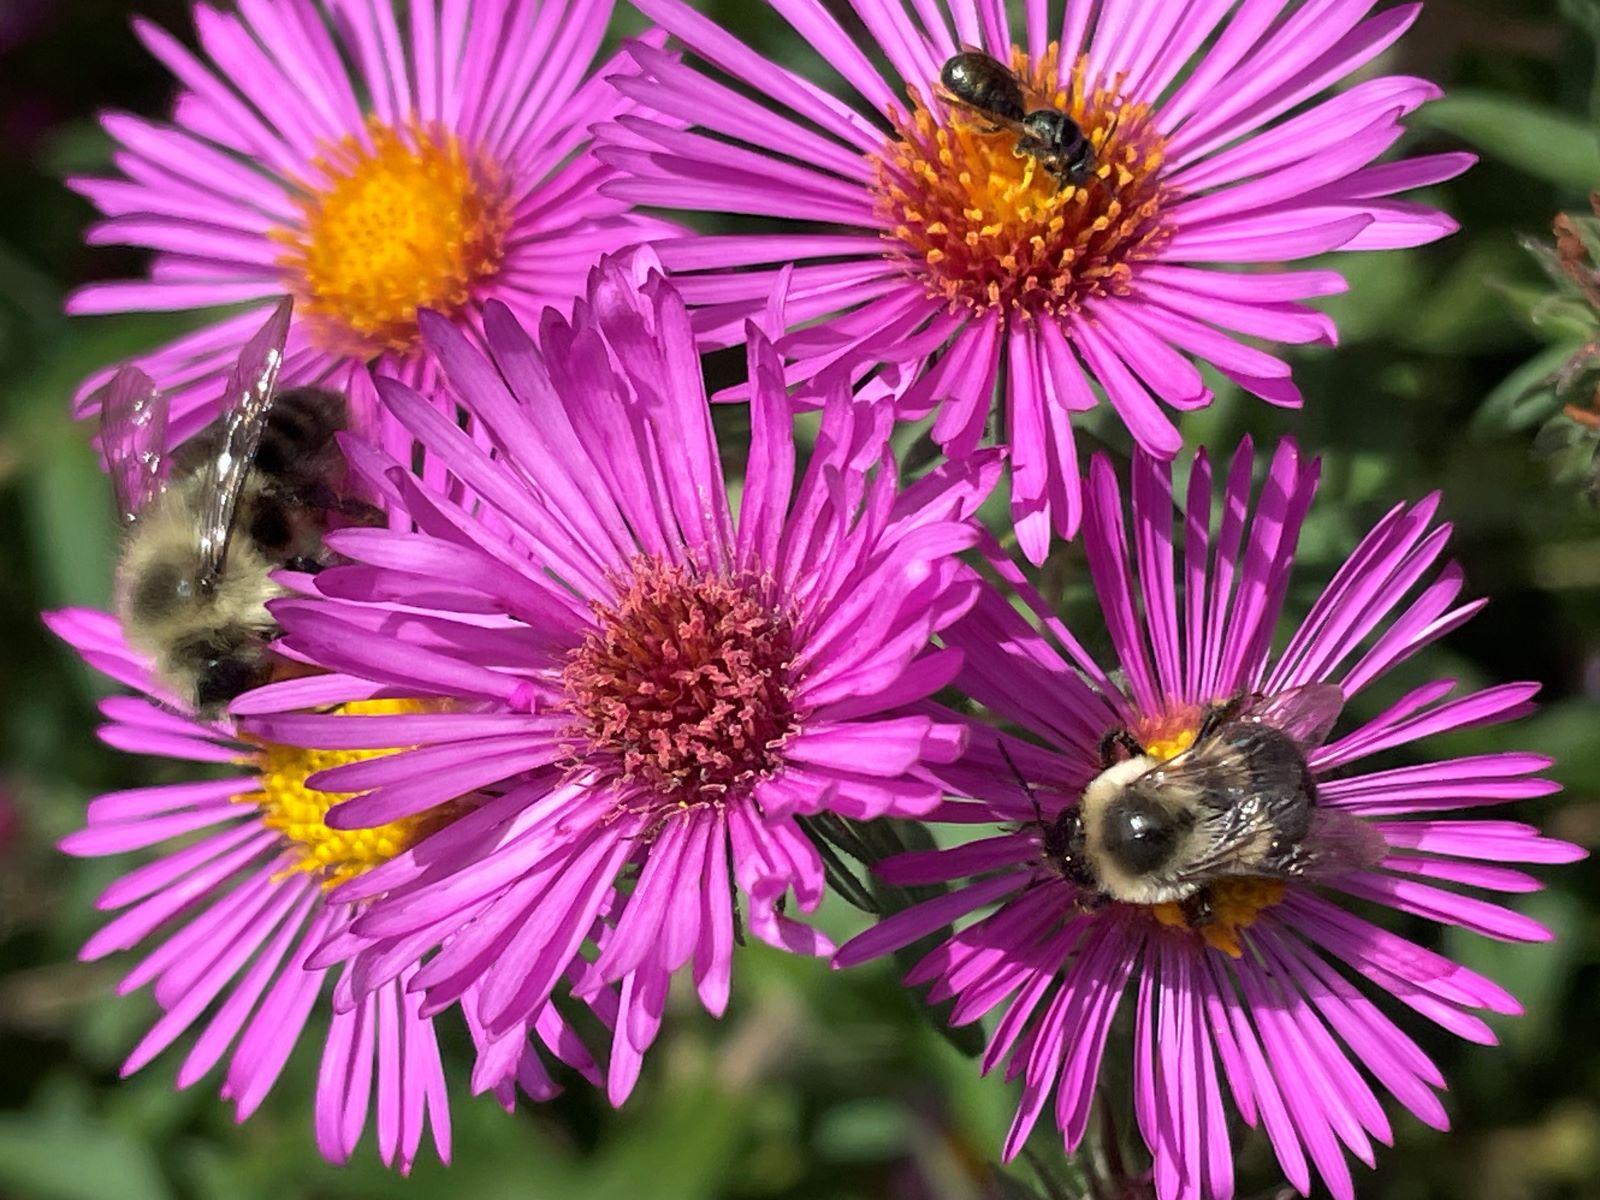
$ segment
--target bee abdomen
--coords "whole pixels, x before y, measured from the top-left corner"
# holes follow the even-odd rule
[[[270,680],[272,668],[263,640],[249,626],[234,624],[204,630],[182,638],[173,643],[169,651],[170,663],[176,672],[193,680],[193,700],[197,711],[203,715],[215,713],[241,694]]]
[[[346,406],[344,397],[337,393],[315,388],[297,388],[278,394],[265,418],[260,442],[252,466],[261,476],[280,481],[298,481],[325,477],[328,460],[337,453],[333,437],[346,427]]]
[[[254,498],[249,516],[248,535],[263,555],[275,561],[286,558],[295,534],[294,523],[284,503],[273,494],[264,492]]]
[[[971,106],[1007,120],[1021,120],[1025,112],[1023,93],[1013,73],[997,59],[979,51],[963,51],[947,61],[941,70],[941,83],[950,93]]]
[[[1302,750],[1290,736],[1270,726],[1252,725],[1245,736],[1233,740],[1244,751],[1250,770],[1249,794],[1256,795],[1281,789],[1283,780],[1293,780],[1293,795],[1277,806],[1275,822],[1279,838],[1291,842],[1302,840],[1308,833],[1317,798],[1315,777]]]

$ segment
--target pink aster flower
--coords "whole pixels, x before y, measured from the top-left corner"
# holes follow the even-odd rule
[[[177,1073],[178,1087],[190,1087],[226,1059],[222,1092],[243,1122],[263,1103],[323,997],[333,1001],[316,1090],[315,1134],[322,1155],[336,1164],[348,1160],[374,1114],[381,1160],[408,1173],[428,1124],[439,1156],[449,1159],[450,1127],[445,1084],[433,1024],[406,985],[415,975],[415,962],[378,987],[358,991],[348,966],[330,990],[328,969],[307,962],[318,946],[344,929],[359,910],[329,897],[332,886],[360,876],[458,815],[447,807],[360,832],[332,831],[322,817],[337,798],[307,787],[307,776],[375,753],[313,752],[236,736],[223,726],[190,719],[153,681],[147,660],[128,647],[112,614],[80,609],[50,614],[45,621],[93,666],[142,694],[103,700],[102,740],[119,749],[180,762],[232,767],[230,774],[101,795],[89,805],[87,827],[63,840],[62,850],[77,857],[122,854],[173,843],[107,887],[98,906],[116,914],[80,951],[86,961],[129,949],[169,930],[121,982],[124,994],[150,984],[162,1013],[122,1066],[125,1076],[143,1067],[197,1023],[202,1026]],[[484,1046],[500,1072],[489,1084],[508,1107],[516,1084],[538,1099],[556,1090],[536,1053],[519,1037],[514,1047]],[[539,1014],[533,1025],[557,1056],[592,1074],[595,1064],[552,1008]],[[401,700],[346,706],[353,713],[416,711],[417,703]]]
[[[1046,0],[1028,0],[1020,30],[995,0],[851,0],[860,33],[847,32],[820,0],[770,0],[848,89],[843,100],[755,53],[682,0],[636,0],[701,63],[640,46],[616,86],[645,109],[601,130],[600,158],[625,172],[605,194],[676,210],[757,215],[790,223],[784,235],[679,237],[657,247],[710,344],[732,343],[789,263],[791,333],[779,342],[791,382],[885,366],[903,418],[938,412],[932,435],[955,458],[982,441],[998,379],[1003,379],[1003,438],[1011,451],[1013,516],[1025,555],[1042,562],[1053,530],[1072,537],[1082,508],[1071,419],[1105,400],[1145,451],[1170,460],[1181,443],[1168,411],[1203,407],[1211,397],[1200,363],[1277,406],[1301,403],[1287,363],[1238,335],[1273,343],[1333,342],[1332,322],[1301,302],[1344,289],[1332,270],[1233,269],[1292,261],[1332,250],[1382,250],[1430,242],[1456,228],[1445,215],[1390,196],[1458,175],[1473,157],[1450,153],[1379,164],[1404,131],[1399,120],[1439,91],[1421,78],[1378,76],[1328,97],[1327,90],[1373,60],[1411,24],[1420,6],[1412,3],[1369,15],[1374,0],[1069,4],[1056,22]],[[1067,113],[1093,145],[1089,169],[1067,179],[1019,148],[1017,132],[940,97],[940,70],[964,46],[980,47],[1015,70],[1025,108]]]
[[[612,264],[597,272],[571,320],[547,316],[537,347],[505,307],[485,308],[487,359],[444,319],[424,315],[424,339],[481,437],[476,441],[399,380],[378,381],[389,410],[453,476],[445,492],[432,491],[376,452],[351,444],[350,462],[410,515],[416,529],[340,531],[329,542],[353,563],[316,576],[321,598],[278,605],[288,648],[334,674],[272,685],[240,699],[236,712],[265,713],[372,695],[431,696],[443,711],[420,717],[341,720],[295,712],[248,721],[259,737],[312,747],[405,744],[417,749],[324,773],[317,786],[360,794],[332,810],[331,824],[352,830],[410,818],[473,788],[504,794],[333,894],[371,905],[331,947],[380,986],[396,963],[443,943],[407,984],[433,1013],[478,988],[477,1017],[492,1038],[519,1034],[564,976],[615,1025],[607,1083],[614,1103],[627,1096],[662,1019],[670,977],[686,967],[707,1010],[723,1012],[738,931],[795,953],[830,954],[829,941],[791,914],[813,911],[824,893],[823,863],[797,818],[824,812],[855,819],[923,814],[941,799],[927,766],[952,762],[964,745],[960,723],[902,711],[950,681],[961,656],[929,644],[971,601],[975,585],[956,555],[977,540],[971,516],[999,473],[995,457],[974,458],[901,488],[889,448],[890,412],[838,391],[827,402],[810,460],[798,479],[789,404],[770,345],[752,332],[753,428],[737,516],[728,496],[687,313],[672,288]]]
[[[212,404],[238,345],[286,291],[298,301],[282,383],[345,387],[366,363],[419,383],[426,361],[418,351],[417,310],[431,307],[475,328],[481,303],[492,298],[531,318],[548,306],[567,307],[599,254],[649,238],[663,227],[597,190],[610,173],[591,154],[587,126],[630,107],[591,68],[609,22],[611,1],[507,0],[486,7],[463,0],[418,0],[400,8],[360,0],[258,0],[233,13],[200,4],[194,9],[200,55],[148,21],[135,21],[137,35],[181,83],[170,121],[152,122],[127,114],[108,114],[103,123],[116,144],[117,177],[71,181],[106,217],[88,233],[91,243],[142,246],[154,252],[149,278],[92,284],[69,299],[69,311],[84,314],[245,306],[136,362],[173,396],[173,435],[186,438],[214,415]],[[82,401],[104,380],[101,374],[85,382]]]
[[[1436,524],[1437,497],[1392,509],[1357,546],[1279,653],[1272,647],[1318,468],[1285,443],[1272,458],[1261,490],[1252,498],[1253,449],[1246,442],[1228,469],[1219,521],[1213,521],[1211,461],[1195,456],[1183,515],[1175,523],[1171,468],[1142,453],[1134,463],[1130,515],[1111,465],[1097,456],[1090,473],[1084,537],[1093,581],[1124,683],[1093,659],[1017,570],[990,546],[992,565],[1015,589],[1032,621],[992,586],[942,639],[966,656],[955,685],[1038,741],[975,732],[968,757],[942,774],[961,796],[939,814],[952,821],[1019,821],[1017,828],[952,849],[907,855],[884,865],[883,876],[902,885],[976,877],[948,895],[891,917],[845,946],[836,961],[852,965],[988,908],[914,967],[907,982],[931,985],[931,999],[954,998],[957,1023],[999,1012],[983,1065],[1023,1079],[1021,1101],[1003,1152],[1017,1154],[1048,1104],[1068,1151],[1082,1139],[1115,1012],[1133,991],[1133,1104],[1160,1198],[1229,1198],[1234,1188],[1224,1087],[1247,1125],[1263,1125],[1289,1183],[1308,1194],[1313,1170],[1341,1200],[1354,1195],[1345,1151],[1369,1164],[1391,1127],[1375,1092],[1385,1090],[1427,1125],[1446,1127],[1439,1069],[1387,1013],[1395,1001],[1458,1036],[1489,1044],[1496,1039],[1478,1012],[1517,1014],[1518,1003],[1498,984],[1348,910],[1346,900],[1510,941],[1549,938],[1540,924],[1461,888],[1522,894],[1541,884],[1508,864],[1570,862],[1583,853],[1524,824],[1480,817],[1474,810],[1556,791],[1541,775],[1549,760],[1513,751],[1434,759],[1420,743],[1436,734],[1506,721],[1527,711],[1537,686],[1517,683],[1454,696],[1455,680],[1426,681],[1309,751],[1316,805],[1381,835],[1380,860],[1313,886],[1304,880],[1232,877],[1209,885],[1210,923],[1180,903],[1091,905],[1046,859],[1040,821],[1051,827],[1102,770],[1102,737],[1124,729],[1159,761],[1189,746],[1205,706],[1243,694],[1281,698],[1298,687],[1335,685],[1348,701],[1473,615],[1484,601],[1461,602],[1462,576],[1454,563],[1438,567],[1450,526]],[[1368,765],[1371,757],[1394,753],[1405,765]],[[1035,785],[1029,797],[1009,764]]]

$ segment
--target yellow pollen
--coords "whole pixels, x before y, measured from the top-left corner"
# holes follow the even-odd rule
[[[1168,761],[1194,745],[1205,710],[1198,705],[1178,704],[1164,712],[1141,719],[1130,731],[1150,756],[1158,761]]]
[[[929,295],[957,308],[1010,310],[1025,318],[1040,312],[1069,313],[1094,296],[1127,294],[1131,285],[1130,264],[1153,257],[1170,234],[1160,218],[1173,193],[1160,179],[1165,143],[1151,122],[1149,106],[1128,100],[1119,93],[1120,79],[1090,85],[1085,58],[1078,59],[1065,86],[1056,86],[1059,49],[1054,43],[1036,64],[1015,48],[1011,57],[1030,109],[1054,107],[1072,117],[1092,143],[1097,167],[1084,185],[1064,184],[1019,147],[1015,133],[995,127],[980,114],[940,100],[932,110],[916,89],[910,89],[911,113],[889,112],[895,132],[875,163],[875,213],[881,222],[890,255],[924,283]]]
[[[395,750],[313,750],[264,742],[256,758],[261,790],[238,798],[239,802],[256,804],[267,827],[277,831],[302,854],[294,870],[322,876],[323,886],[330,889],[396,857],[451,819],[452,805],[372,828],[353,830],[331,830],[324,822],[329,809],[350,796],[308,788],[306,778],[322,770],[391,754]],[[344,704],[338,712],[348,715],[388,715],[426,711],[427,705],[415,700],[377,700]]]
[[[367,360],[385,351],[406,353],[417,345],[416,314],[423,307],[453,315],[472,299],[476,288],[499,271],[512,210],[499,170],[444,130],[414,122],[398,130],[369,119],[367,145],[351,135],[325,149],[315,164],[326,183],[299,196],[300,221],[271,235],[287,249],[278,263],[289,272],[300,308],[322,349]]]
[[[1165,903],[1152,906],[1151,911],[1157,921],[1164,926],[1190,929],[1201,937],[1207,945],[1235,959],[1243,956],[1243,946],[1238,935],[1255,922],[1260,913],[1278,904],[1284,896],[1286,888],[1282,881],[1253,877],[1225,879],[1207,886],[1212,915],[1207,923],[1192,927],[1184,915],[1181,903]]]
[[[1150,756],[1160,761],[1168,761],[1192,746],[1196,738],[1196,730],[1192,728],[1184,728],[1169,734],[1153,738],[1142,743]]]

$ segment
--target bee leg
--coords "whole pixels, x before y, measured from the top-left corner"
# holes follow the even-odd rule
[[[387,518],[383,510],[368,502],[357,498],[340,495],[325,484],[318,482],[301,484],[284,489],[289,498],[299,506],[338,515],[355,524],[370,526],[381,526],[387,524]]]
[[[1244,707],[1249,696],[1241,695],[1224,702],[1208,706],[1196,733],[1196,741],[1205,740],[1219,728],[1234,719]]]
[[[1192,928],[1199,928],[1210,924],[1216,919],[1209,888],[1203,888],[1197,892],[1181,901],[1180,906],[1184,920]]]
[[[1118,728],[1110,731],[1100,740],[1098,751],[1101,769],[1107,768],[1120,761],[1115,752],[1120,749],[1128,759],[1145,755],[1145,750],[1127,729]]]
[[[323,570],[326,564],[311,556],[300,555],[292,557],[284,562],[284,567],[289,570],[311,574],[315,574]]]
[[[386,526],[388,522],[387,516],[381,508],[360,499],[345,497],[339,499],[332,510],[354,524],[371,527],[379,527]]]
[[[1035,823],[1042,829],[1045,825],[1042,810],[1033,786],[1028,782],[1018,769],[1011,756],[1003,740],[999,740],[997,745],[1001,755],[1005,760],[1020,788],[1031,802],[1035,816]]]

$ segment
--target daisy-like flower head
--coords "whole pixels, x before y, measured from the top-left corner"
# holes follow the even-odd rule
[[[190,1087],[227,1059],[222,1092],[243,1122],[263,1103],[322,999],[333,1002],[314,1102],[318,1149],[332,1163],[349,1159],[373,1114],[381,1160],[408,1173],[428,1124],[440,1157],[449,1158],[450,1129],[446,1090],[432,1019],[420,1014],[420,998],[407,990],[415,961],[377,988],[359,989],[348,966],[328,989],[329,969],[308,962],[319,946],[345,929],[358,910],[329,896],[335,885],[358,879],[465,812],[466,803],[432,809],[379,827],[353,831],[331,829],[323,816],[340,797],[317,790],[307,779],[344,764],[379,757],[383,750],[311,751],[236,735],[228,728],[187,717],[152,678],[147,660],[128,646],[113,615],[79,608],[50,614],[45,619],[90,665],[142,694],[103,700],[101,738],[117,749],[184,762],[237,767],[230,775],[104,794],[90,803],[86,828],[65,838],[61,849],[75,856],[119,855],[175,842],[107,887],[98,906],[116,914],[80,951],[85,961],[132,949],[165,928],[168,933],[121,981],[124,994],[150,984],[162,1014],[122,1066],[125,1075],[140,1069],[198,1023],[203,1024],[177,1074],[178,1087]],[[517,1084],[537,1099],[557,1090],[535,1052],[520,1036],[512,1046],[486,1044],[476,1023],[472,1030],[501,1072],[489,1084],[509,1108]],[[557,1056],[593,1076],[596,1065],[553,1008],[539,1014],[533,1026]],[[407,699],[345,705],[337,719],[382,712],[403,723],[430,706]]]
[[[383,694],[443,698],[455,712],[405,719],[404,742],[419,748],[326,773],[322,786],[362,794],[331,810],[334,827],[356,829],[407,819],[475,788],[504,794],[333,895],[371,904],[330,951],[353,955],[372,985],[385,982],[384,965],[444,942],[410,982],[432,1013],[479,988],[477,1012],[489,1037],[512,1038],[546,1002],[563,976],[615,1026],[607,1088],[616,1103],[628,1094],[661,1021],[670,976],[688,966],[707,1010],[723,1012],[737,930],[798,953],[829,954],[829,942],[791,914],[814,910],[824,891],[823,863],[797,818],[825,812],[855,819],[923,814],[941,799],[928,767],[954,761],[965,743],[960,722],[902,712],[951,680],[961,656],[929,644],[971,601],[976,584],[956,556],[978,537],[970,516],[998,477],[998,459],[978,456],[900,488],[888,441],[891,413],[839,390],[825,406],[816,443],[798,481],[790,410],[771,345],[752,332],[753,428],[737,517],[729,500],[686,308],[659,276],[613,263],[597,272],[570,322],[550,314],[536,344],[504,307],[485,309],[487,360],[442,318],[424,318],[426,342],[482,440],[475,440],[399,380],[379,381],[388,409],[452,475],[434,492],[391,461],[352,442],[350,461],[410,516],[414,530],[346,530],[328,540],[353,562],[315,577],[321,597],[276,605],[290,649],[334,674],[273,685],[241,698],[234,709],[257,714]],[[335,719],[291,711],[246,722],[261,737],[294,745],[394,745],[396,718]]]
[[[86,314],[246,305],[250,307],[152,353],[137,364],[173,394],[173,434],[186,438],[214,415],[210,402],[238,344],[285,291],[297,301],[282,386],[323,383],[340,390],[369,362],[418,382],[424,369],[415,315],[426,307],[475,328],[481,302],[494,297],[527,316],[570,303],[599,254],[652,237],[662,226],[597,191],[610,172],[592,156],[587,125],[630,107],[590,67],[607,29],[612,3],[508,0],[485,7],[462,0],[418,0],[400,8],[357,0],[257,0],[230,14],[204,4],[195,7],[199,57],[161,28],[137,20],[137,34],[181,84],[169,122],[151,122],[124,113],[106,116],[119,176],[71,181],[106,217],[89,234],[91,243],[142,246],[155,252],[149,279],[91,284],[70,298],[69,311]],[[105,376],[85,382],[84,402]]]
[[[1391,1127],[1369,1079],[1430,1126],[1446,1127],[1439,1069],[1373,998],[1398,1002],[1455,1034],[1482,1043],[1496,1040],[1478,1012],[1518,1013],[1517,1002],[1497,984],[1349,910],[1346,899],[1507,940],[1546,940],[1540,924],[1459,888],[1522,894],[1541,885],[1509,864],[1571,862],[1583,853],[1521,822],[1446,814],[1550,793],[1546,759],[1515,751],[1431,760],[1419,741],[1449,731],[1506,721],[1528,710],[1536,685],[1514,683],[1453,697],[1454,680],[1427,682],[1305,752],[1314,829],[1336,829],[1365,856],[1324,875],[1228,875],[1203,889],[1209,912],[1192,903],[1106,903],[1051,859],[1089,784],[1107,770],[1105,737],[1122,730],[1159,762],[1191,746],[1210,706],[1246,695],[1264,705],[1314,689],[1350,699],[1477,612],[1483,601],[1461,602],[1462,576],[1454,564],[1438,567],[1450,527],[1435,523],[1437,497],[1392,509],[1358,545],[1280,652],[1272,651],[1301,525],[1316,489],[1317,467],[1284,443],[1273,457],[1252,509],[1253,450],[1245,443],[1228,469],[1219,521],[1213,521],[1211,462],[1197,454],[1176,532],[1171,468],[1143,454],[1133,464],[1131,517],[1111,466],[1097,457],[1090,472],[1084,537],[1093,581],[1125,683],[1115,682],[993,545],[989,557],[1033,619],[988,585],[968,615],[942,637],[966,655],[957,686],[1036,741],[975,731],[968,756],[943,774],[959,796],[937,816],[956,821],[1018,821],[1012,832],[884,863],[882,874],[902,885],[978,877],[946,896],[887,919],[840,950],[841,965],[880,955],[994,904],[916,965],[907,980],[953,1000],[958,1023],[999,1012],[983,1065],[1022,1079],[1022,1097],[1004,1152],[1016,1155],[1048,1104],[1069,1151],[1081,1141],[1113,1021],[1126,993],[1133,992],[1132,1074],[1137,1125],[1153,1156],[1158,1197],[1225,1200],[1234,1190],[1224,1089],[1247,1124],[1264,1126],[1287,1180],[1307,1194],[1314,1169],[1335,1197],[1354,1195],[1345,1150],[1369,1164]],[[1412,762],[1374,767],[1365,760],[1397,750]],[[1287,835],[1295,846],[1320,844],[1303,830]]]
[[[673,238],[658,247],[710,343],[734,341],[785,265],[796,262],[788,295],[796,329],[779,343],[792,382],[882,367],[907,419],[939,411],[932,433],[952,457],[970,452],[983,438],[997,379],[1004,379],[1002,420],[1011,455],[1013,512],[1024,554],[1042,562],[1053,530],[1072,537],[1082,514],[1071,418],[1105,400],[1148,453],[1171,459],[1181,442],[1166,410],[1203,407],[1212,396],[1196,364],[1204,363],[1272,404],[1300,404],[1287,363],[1238,336],[1283,343],[1333,341],[1331,321],[1301,303],[1345,287],[1334,271],[1233,270],[1340,250],[1389,249],[1429,242],[1456,228],[1445,215],[1389,196],[1455,176],[1472,156],[1451,153],[1377,164],[1402,133],[1401,118],[1439,92],[1417,77],[1373,77],[1331,97],[1324,93],[1394,43],[1421,7],[1412,3],[1369,15],[1374,0],[1071,2],[1058,22],[1047,0],[1026,0],[1024,28],[1012,29],[1004,5],[986,0],[851,0],[865,38],[846,32],[819,0],[770,1],[850,89],[844,101],[752,51],[680,0],[637,0],[703,64],[642,46],[617,87],[660,118],[631,113],[601,132],[601,158],[625,172],[605,193],[670,209],[776,217],[794,223],[786,235]],[[1090,144],[1081,171],[1050,170],[1011,124],[949,100],[940,71],[964,47],[979,48],[1015,74],[1022,111],[1064,113]]]

